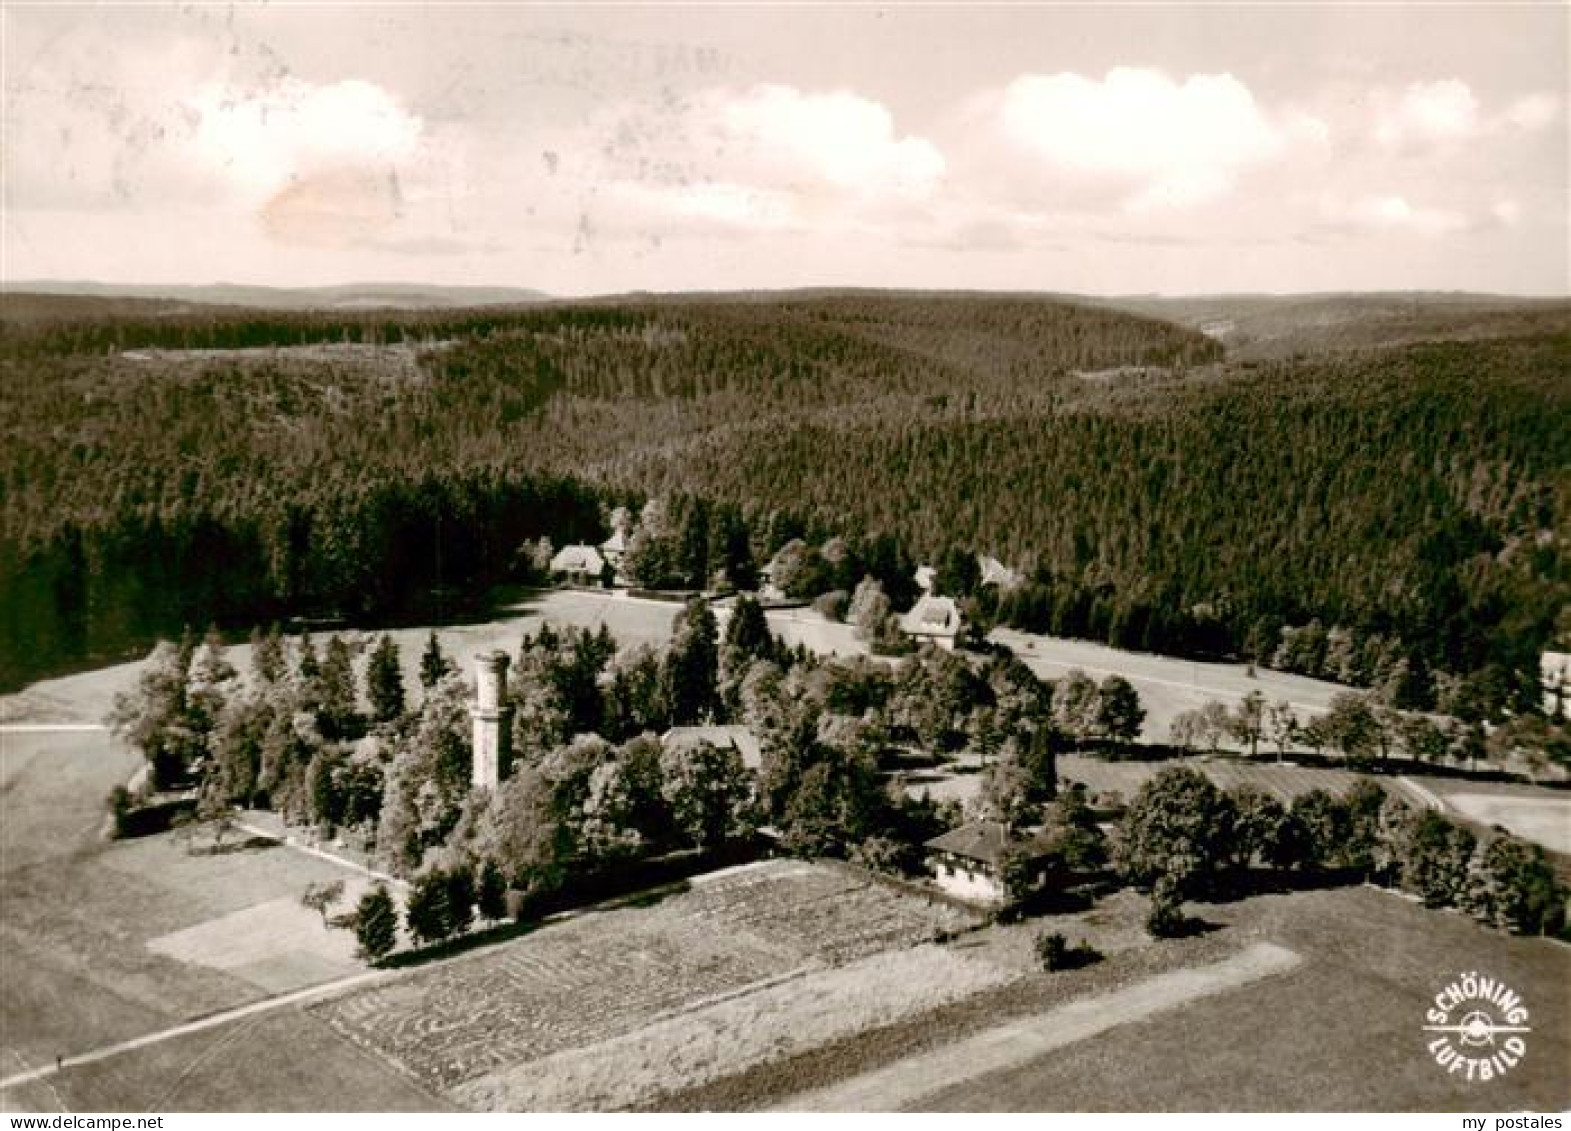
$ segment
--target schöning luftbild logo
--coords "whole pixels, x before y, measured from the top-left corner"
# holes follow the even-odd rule
[[[1468,1081],[1489,1081],[1503,1075],[1521,1061],[1526,1051],[1525,1036],[1530,1032],[1529,1013],[1518,994],[1505,983],[1468,971],[1436,993],[1422,1030],[1433,1035],[1427,1046],[1436,1063],[1450,1074],[1458,1075]]]

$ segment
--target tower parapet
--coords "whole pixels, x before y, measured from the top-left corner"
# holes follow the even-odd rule
[[[506,699],[506,677],[510,656],[499,650],[477,658],[476,667],[477,698],[471,712],[473,724],[472,784],[494,790],[510,769],[511,708]]]

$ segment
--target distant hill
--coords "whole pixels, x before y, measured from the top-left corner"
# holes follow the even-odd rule
[[[185,304],[221,305],[280,310],[336,309],[340,310],[386,308],[413,309],[452,308],[534,303],[551,297],[539,290],[524,288],[480,286],[450,286],[402,283],[353,283],[331,286],[281,288],[220,283],[208,285],[125,285],[80,281],[45,281],[23,280],[7,283],[2,290],[8,303],[13,294],[172,301]]]
[[[1198,330],[1223,343],[1231,359],[1263,360],[1437,340],[1466,341],[1487,340],[1571,329],[1571,300],[1460,293],[1397,292],[1294,295],[1235,295],[1179,297],[1132,296],[1076,300],[1173,322]]]

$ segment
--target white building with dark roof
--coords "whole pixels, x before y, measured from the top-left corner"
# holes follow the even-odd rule
[[[1006,856],[1011,850],[1024,849],[1035,862],[1048,856],[1046,842],[1039,834],[1021,835],[1013,833],[1002,823],[994,821],[973,821],[926,842],[929,864],[936,882],[941,889],[962,899],[987,903],[1002,903],[1007,895],[1003,880],[1002,869]]]
[[[963,618],[954,599],[927,592],[920,597],[910,611],[901,618],[900,625],[902,632],[919,644],[930,643],[947,650],[953,650],[963,627]]]
[[[581,584],[600,584],[607,562],[595,547],[581,544],[564,546],[552,557],[549,567],[551,574]]]

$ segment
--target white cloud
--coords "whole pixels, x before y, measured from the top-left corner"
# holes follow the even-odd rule
[[[1480,122],[1478,102],[1468,85],[1456,79],[1446,79],[1431,82],[1411,84],[1396,96],[1384,94],[1379,97],[1374,130],[1375,139],[1383,146],[1393,149],[1442,145],[1464,140],[1478,129]]]
[[[1346,203],[1332,201],[1325,203],[1324,212],[1328,220],[1343,227],[1376,232],[1401,233],[1425,236],[1439,236],[1455,234],[1477,226],[1465,213],[1454,209],[1414,206],[1403,195],[1368,195]]]
[[[205,88],[191,103],[201,119],[196,135],[203,159],[234,182],[243,193],[270,196],[294,182],[344,169],[374,169],[384,174],[417,156],[422,130],[421,120],[403,110],[387,92],[373,84],[355,79],[319,86],[290,77],[269,88],[242,95],[220,88]]]
[[[1526,132],[1542,129],[1552,124],[1560,115],[1560,99],[1549,93],[1540,92],[1520,98],[1509,106],[1502,116],[1504,123],[1513,128]]]
[[[736,158],[773,179],[789,182],[818,181],[849,191],[872,194],[888,192],[911,197],[929,194],[944,174],[945,160],[935,146],[922,138],[897,136],[891,114],[880,104],[850,92],[805,93],[788,86],[759,85],[738,96],[716,93],[702,112],[710,118],[709,127],[720,146],[729,147]]]
[[[1098,80],[1073,73],[1019,76],[984,110],[1007,146],[1056,176],[1096,186],[1113,186],[1127,208],[1136,211],[1202,204],[1228,194],[1242,172],[1280,157],[1297,137],[1324,140],[1325,126],[1306,114],[1275,120],[1259,106],[1249,88],[1231,74],[1195,74],[1178,82],[1159,71],[1121,66]]]
[[[563,153],[563,168],[585,184],[601,188],[626,212],[608,221],[626,227],[669,224],[682,228],[709,225],[735,229],[783,230],[809,223],[830,227],[863,225],[931,198],[939,190],[947,169],[944,155],[927,139],[899,134],[890,111],[879,103],[848,91],[812,92],[777,84],[760,84],[746,89],[708,88],[674,105],[628,105],[598,117],[585,132],[553,143]]]

